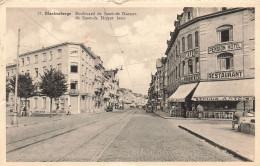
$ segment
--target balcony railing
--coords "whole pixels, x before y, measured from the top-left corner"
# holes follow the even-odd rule
[[[79,95],[80,93],[81,92],[77,89],[71,89],[69,92],[70,95]]]

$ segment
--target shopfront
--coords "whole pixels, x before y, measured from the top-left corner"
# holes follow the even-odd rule
[[[255,98],[254,91],[254,79],[244,79],[242,80],[236,80],[220,81],[200,82],[193,95],[192,99],[196,104],[200,103],[204,109],[203,117],[205,118],[228,119],[232,119],[235,111],[248,111],[255,112],[254,102]]]
[[[168,100],[171,106],[175,106],[176,108],[177,109],[173,110],[173,116],[180,117],[186,117],[188,111],[192,110],[192,103],[191,98],[193,94],[193,93],[196,88],[198,84],[199,83],[189,83],[191,84],[186,84],[180,85],[176,91],[168,98]]]

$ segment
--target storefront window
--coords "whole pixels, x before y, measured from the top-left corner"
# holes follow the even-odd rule
[[[219,38],[219,42],[225,42],[232,41],[233,39],[233,26],[231,25],[225,25],[221,26],[218,28],[217,29],[218,36]]]
[[[233,59],[233,54],[229,53],[226,53],[218,55],[218,64],[219,68],[221,71],[224,70],[229,70],[234,68]]]
[[[192,35],[190,33],[187,38],[188,42],[188,50],[192,49]]]

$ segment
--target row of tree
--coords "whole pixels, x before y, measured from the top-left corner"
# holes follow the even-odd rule
[[[43,95],[49,97],[51,102],[50,103],[50,116],[52,116],[52,100],[58,98],[67,92],[68,88],[66,76],[59,70],[57,70],[53,68],[54,69],[46,70],[43,75],[40,75],[40,81],[33,84],[33,82],[32,77],[28,74],[19,74],[18,77],[18,86],[17,95],[20,99],[20,101],[23,97],[25,100],[25,113],[26,115],[27,107],[27,99],[31,97],[39,95]],[[6,89],[7,99],[10,92],[15,93],[15,86],[16,78],[15,76],[9,80],[7,80]]]

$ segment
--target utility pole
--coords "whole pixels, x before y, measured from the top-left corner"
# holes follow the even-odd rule
[[[15,125],[15,123],[18,127],[17,116],[18,105],[17,98],[18,85],[18,81],[19,65],[19,55],[20,39],[20,29],[18,29],[18,38],[17,53],[16,68],[16,73],[15,88],[15,102],[14,111],[14,115],[12,123],[12,125]]]

